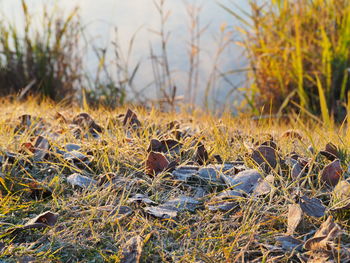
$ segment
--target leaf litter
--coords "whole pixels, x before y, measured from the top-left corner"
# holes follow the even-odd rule
[[[318,156],[306,146],[311,144],[303,133],[293,130],[288,131],[280,136],[267,133],[256,138],[248,132],[238,131],[228,127],[220,126],[226,133],[217,145],[213,144],[213,136],[201,128],[201,124],[185,119],[162,125],[146,116],[139,117],[136,111],[128,109],[126,113],[111,119],[93,118],[89,113],[80,113],[76,115],[64,114],[64,120],[60,117],[55,125],[42,118],[27,114],[21,116],[14,128],[18,142],[11,147],[0,148],[0,166],[3,175],[1,179],[4,186],[1,192],[18,191],[24,186],[39,194],[25,195],[21,198],[31,197],[45,206],[55,202],[62,221],[57,227],[66,234],[73,226],[85,237],[81,241],[85,249],[93,238],[90,229],[97,228],[102,232],[108,225],[97,226],[106,221],[114,234],[103,232],[117,244],[110,243],[111,251],[122,255],[122,262],[140,262],[142,255],[151,258],[148,247],[142,241],[143,232],[155,231],[164,244],[154,239],[149,240],[156,245],[155,251],[169,250],[172,259],[182,257],[174,253],[177,242],[188,236],[204,244],[203,250],[209,249],[208,240],[220,239],[224,243],[233,238],[244,247],[245,260],[258,262],[263,256],[260,247],[272,248],[266,256],[271,259],[285,258],[287,250],[294,262],[318,259],[317,255],[332,260],[336,258],[334,252],[338,250],[343,258],[348,255],[346,243],[339,245],[340,238],[347,238],[346,225],[335,222],[332,216],[344,216],[349,208],[348,173],[342,169],[347,164],[338,146],[328,142]],[[48,211],[28,221],[21,229],[46,228],[56,226],[59,214]],[[239,253],[234,244],[231,249],[222,253],[212,248],[223,263],[225,255],[237,257]],[[75,210],[80,214],[88,215],[98,210],[98,216],[91,220],[87,217],[81,218],[70,215]],[[4,225],[18,220],[8,212]],[[39,198],[45,190],[50,189],[49,198]],[[56,194],[68,196],[63,207],[61,196],[58,200]],[[292,147],[286,147],[280,142],[290,140]],[[124,245],[119,239],[120,236],[129,237]],[[296,198],[292,197],[297,186],[299,193]],[[17,183],[8,179],[16,177]],[[250,242],[247,234],[251,230]],[[165,244],[175,244],[166,248]],[[78,191],[86,188],[90,191]]]

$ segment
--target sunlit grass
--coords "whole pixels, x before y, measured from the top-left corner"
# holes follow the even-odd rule
[[[79,169],[58,156],[54,161],[25,167],[19,162],[2,166],[1,171],[7,188],[1,187],[2,198],[0,204],[1,222],[0,227],[6,249],[2,250],[0,257],[11,262],[28,255],[40,261],[45,260],[68,262],[112,262],[120,260],[122,255],[121,248],[131,236],[140,235],[146,240],[142,255],[143,261],[162,262],[195,262],[201,259],[210,262],[224,262],[258,258],[262,259],[267,255],[259,244],[275,245],[275,236],[285,233],[287,220],[286,215],[288,205],[291,201],[293,192],[297,184],[288,176],[289,172],[279,168],[274,172],[276,180],[271,193],[263,198],[246,197],[239,200],[240,209],[228,212],[212,212],[200,209],[195,213],[183,212],[174,220],[160,220],[148,216],[138,207],[133,206],[134,213],[125,219],[118,220],[103,209],[109,206],[116,207],[127,204],[128,197],[136,193],[146,193],[152,200],[161,203],[171,197],[186,193],[191,195],[192,191],[163,173],[154,178],[145,174],[144,165],[150,140],[167,133],[166,124],[174,120],[180,121],[181,127],[192,130],[194,136],[181,139],[186,154],[178,156],[180,163],[187,163],[191,158],[193,141],[200,139],[208,150],[210,162],[214,162],[214,155],[219,154],[226,163],[238,159],[245,160],[246,166],[255,167],[245,158],[253,142],[266,140],[267,134],[271,134],[280,148],[282,157],[291,152],[296,152],[316,160],[316,156],[306,150],[310,144],[316,152],[324,148],[325,144],[331,141],[342,149],[348,148],[350,144],[345,128],[331,128],[310,120],[306,121],[297,116],[291,116],[285,119],[264,119],[256,120],[243,116],[234,118],[228,114],[220,118],[196,111],[191,115],[185,112],[176,113],[162,113],[156,110],[135,109],[143,126],[141,130],[134,132],[127,132],[117,120],[118,114],[125,113],[126,107],[113,110],[102,108],[93,110],[87,109],[96,122],[106,129],[99,140],[91,138],[76,139],[69,131],[69,123],[65,123],[55,117],[59,111],[69,121],[82,110],[77,107],[70,107],[44,102],[38,104],[37,99],[21,103],[4,101],[0,117],[0,154],[5,151],[18,152],[22,144],[33,138],[32,128],[21,135],[14,133],[20,115],[25,114],[41,117],[48,123],[50,132],[59,132],[59,137],[51,142],[53,146],[61,149],[65,143],[75,143],[82,146],[82,152],[93,152],[94,160],[89,169]],[[68,185],[65,177],[74,172],[88,173],[92,178],[98,180],[100,174],[112,172],[117,174],[119,183],[90,190],[78,191]],[[29,218],[48,210],[59,213],[59,221],[53,229],[21,232],[14,236],[5,233],[7,228],[24,224]],[[34,182],[49,188],[53,191],[52,198],[35,200],[30,197],[30,185]],[[313,196],[322,195],[321,190],[313,179],[317,175],[314,170],[305,176],[305,181],[313,182],[310,187],[305,187],[304,191]],[[287,129],[297,129],[303,136],[303,140],[299,141],[280,136]],[[319,225],[323,220],[308,218],[312,224]],[[348,158],[346,154],[342,159],[343,165],[348,165]],[[237,132],[243,136],[244,140],[238,139]],[[346,226],[345,220],[338,223]],[[215,191],[208,196],[215,196]],[[287,252],[285,260],[289,257]]]
[[[260,107],[265,104],[264,111],[268,112],[271,108],[276,112],[280,112],[288,105],[293,107],[291,101],[295,102],[305,109],[313,113],[321,114],[327,122],[326,111],[335,116],[339,121],[345,117],[344,104],[347,100],[349,85],[348,80],[350,33],[350,4],[349,0],[313,1],[278,1],[250,1],[250,8],[249,12],[242,11],[243,15],[239,16],[235,8],[223,7],[242,22],[242,27],[238,29],[243,35],[244,40],[242,41],[247,53],[251,68],[252,83],[247,92],[247,97],[252,107]]]

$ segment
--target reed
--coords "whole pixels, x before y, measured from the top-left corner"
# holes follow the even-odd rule
[[[222,6],[229,12],[241,21],[242,25],[239,29],[243,37],[242,43],[247,53],[251,69],[250,74],[252,81],[249,92],[249,101],[254,102],[254,107],[264,107],[265,111],[272,109],[276,112],[293,108],[297,106],[315,114],[322,114],[324,121],[327,112],[338,118],[343,118],[345,110],[343,104],[347,102],[347,95],[350,85],[348,81],[348,70],[350,63],[349,51],[350,37],[350,0],[311,1],[271,0],[260,4],[256,1],[250,1],[250,13],[243,11],[239,13],[233,8]]]

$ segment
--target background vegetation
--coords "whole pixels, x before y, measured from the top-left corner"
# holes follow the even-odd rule
[[[243,91],[245,98],[243,105],[249,105],[253,113],[268,112],[281,113],[296,109],[301,109],[314,114],[322,115],[324,121],[330,122],[330,115],[342,120],[345,116],[348,98],[349,82],[350,0],[308,1],[272,0],[270,1],[250,1],[250,11],[241,10],[237,13],[238,7],[221,6],[241,21],[241,27],[232,30],[242,32],[242,41],[238,43],[244,46],[249,62],[248,80]],[[79,13],[76,9],[66,16],[60,16],[57,7],[51,10],[44,8],[41,22],[35,21],[29,11],[25,0],[22,0],[24,28],[17,28],[13,21],[0,20],[0,95],[19,94],[21,98],[32,93],[38,93],[56,100],[67,98],[83,98],[92,105],[101,103],[111,106],[123,105],[131,93],[135,103],[144,104],[148,103],[140,92],[140,87],[135,87],[134,79],[138,72],[141,61],[134,66],[130,67],[130,57],[135,39],[135,34],[131,39],[126,54],[122,51],[117,38],[107,47],[94,46],[85,38],[85,26],[80,24]],[[194,105],[200,89],[204,92],[203,106],[209,109],[210,91],[214,89],[220,79],[226,80],[227,75],[218,70],[219,59],[225,49],[234,44],[227,36],[227,27],[222,27],[213,68],[205,87],[199,87],[200,39],[205,30],[199,23],[200,8],[188,7],[187,13],[190,18],[188,52],[189,68],[185,99],[179,97],[177,84],[168,57],[169,33],[166,28],[170,12],[165,7],[166,0],[159,0],[154,2],[160,17],[160,29],[155,32],[159,37],[160,50],[151,47],[149,55],[152,62],[154,85],[156,89],[156,102],[164,109],[174,109],[179,101]],[[99,62],[96,72],[87,73],[85,55],[87,48],[92,48]],[[114,67],[112,71],[105,57],[109,54],[114,54]],[[232,91],[237,89],[232,84]],[[230,74],[237,72],[233,69]]]
[[[350,33],[350,1],[346,0],[314,1],[305,0],[299,1],[293,1],[271,0],[258,4],[258,1],[250,1],[250,13],[245,13],[245,17],[240,16],[233,9],[225,8],[242,22],[242,26],[239,30],[244,37],[243,44],[247,53],[251,69],[249,76],[251,81],[247,98],[254,109],[264,106],[267,112],[271,110],[281,112],[283,108],[297,105],[313,113],[321,114],[326,120],[329,111],[339,117],[344,117],[344,105],[347,101],[348,93],[350,85],[348,81],[350,59],[349,55]]]

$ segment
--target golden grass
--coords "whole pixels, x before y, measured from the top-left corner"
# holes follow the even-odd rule
[[[318,122],[293,116],[283,119],[264,119],[256,120],[243,116],[234,118],[228,114],[219,117],[205,114],[201,111],[172,113],[163,113],[153,109],[135,108],[143,127],[137,132],[127,132],[117,120],[118,114],[125,113],[126,108],[85,110],[105,129],[99,140],[88,138],[80,140],[73,137],[67,125],[54,117],[58,111],[70,121],[82,108],[32,100],[23,103],[2,101],[0,117],[0,156],[5,151],[18,152],[22,144],[33,137],[32,128],[21,135],[14,133],[20,115],[25,114],[41,117],[50,125],[48,130],[61,132],[58,139],[50,143],[61,149],[66,142],[82,145],[82,152],[93,151],[94,163],[85,171],[81,171],[61,158],[45,163],[24,166],[18,162],[2,166],[3,182],[1,189],[2,196],[0,203],[0,226],[2,241],[5,248],[0,251],[0,258],[5,262],[14,262],[26,256],[34,258],[38,262],[119,262],[122,255],[121,248],[130,237],[140,235],[145,239],[141,262],[220,262],[253,261],[261,262],[275,255],[262,245],[275,245],[275,236],[286,232],[288,206],[296,184],[288,176],[289,170],[275,169],[276,180],[271,193],[263,198],[246,197],[239,201],[240,208],[227,212],[210,212],[206,209],[198,209],[195,213],[183,212],[175,219],[162,220],[147,216],[139,206],[131,206],[134,211],[132,215],[120,220],[103,210],[106,206],[116,207],[127,204],[128,197],[136,193],[146,193],[152,200],[160,203],[179,194],[193,194],[194,190],[162,173],[154,178],[145,174],[144,164],[150,140],[167,133],[166,124],[174,120],[180,121],[182,129],[188,127],[194,135],[181,141],[186,154],[178,157],[181,163],[190,161],[194,150],[191,145],[194,140],[201,140],[209,152],[209,162],[215,162],[213,156],[218,153],[225,162],[243,159],[250,168],[252,164],[246,159],[247,147],[253,137],[255,141],[264,141],[267,133],[273,135],[283,157],[294,150],[306,158],[317,158],[306,150],[311,144],[317,153],[330,141],[344,149],[349,149],[350,143],[345,127],[327,127]],[[90,190],[78,191],[67,184],[65,177],[75,171],[89,174],[96,179],[102,174],[112,172],[117,174],[118,183]],[[55,227],[44,230],[28,230],[12,235],[5,234],[7,228],[24,224],[31,217],[48,210],[59,213],[59,220]],[[52,198],[36,200],[30,197],[30,185],[34,182],[51,189],[53,193]],[[301,235],[318,226],[325,220],[306,217],[308,224],[302,226],[296,235]],[[302,141],[280,137],[287,129],[297,129],[303,136]],[[312,196],[321,196],[323,190],[314,182],[310,185],[306,184],[304,192]],[[280,262],[289,262],[296,259],[292,252],[286,252]],[[317,169],[306,174],[305,181],[310,182],[316,175]],[[348,229],[347,219],[337,221],[344,229]],[[348,166],[349,159],[345,154],[342,163],[344,167]],[[207,198],[213,197],[218,189],[212,189]],[[235,136],[239,131],[245,140]],[[342,240],[349,240],[347,231]]]

